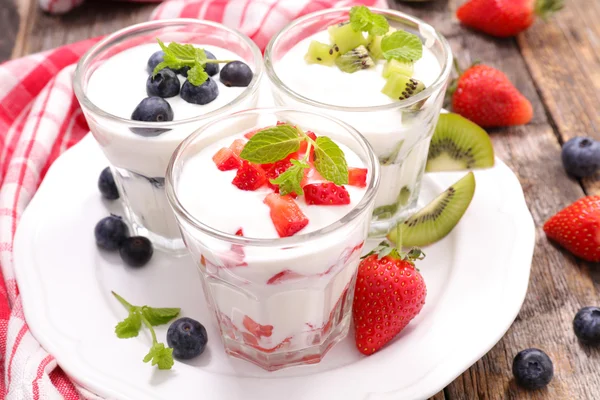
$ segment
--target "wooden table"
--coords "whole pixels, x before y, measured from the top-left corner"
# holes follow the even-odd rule
[[[600,139],[600,17],[600,0],[565,0],[567,8],[548,22],[539,21],[524,34],[515,39],[498,40],[463,28],[454,17],[455,10],[465,0],[435,0],[429,3],[403,3],[391,0],[393,7],[421,18],[430,23],[449,39],[455,54],[464,67],[478,60],[503,70],[533,105],[535,113],[533,121],[527,126],[492,130],[491,134],[497,155],[507,162],[519,177],[537,227],[537,242],[528,294],[522,309],[515,322],[503,339],[484,357],[437,395],[433,399],[600,399],[600,350],[580,346],[572,331],[572,317],[581,306],[600,304],[600,272],[597,265],[582,262],[556,248],[547,241],[541,228],[544,221],[562,207],[587,194],[600,194],[600,177],[577,181],[566,176],[560,161],[560,145],[573,136],[588,135]],[[0,0],[0,23],[3,33],[0,43],[0,61],[87,38],[109,33],[131,24],[147,20],[154,5],[116,3],[102,0],[90,1],[66,16],[50,16],[38,11],[37,0]],[[511,367],[513,357],[519,350],[535,346],[546,351],[555,363],[555,378],[546,390],[530,393],[520,390],[512,380]],[[481,269],[486,267],[483,259]]]

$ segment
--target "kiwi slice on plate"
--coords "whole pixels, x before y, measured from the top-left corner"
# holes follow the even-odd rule
[[[352,50],[338,57],[335,61],[335,63],[339,68],[341,70],[348,73],[353,73],[359,70],[363,69],[367,69],[373,67],[374,63],[365,47],[361,45],[355,49]]]
[[[404,62],[394,59],[390,59],[392,60],[387,61],[383,68],[382,75],[385,79],[386,78],[395,73],[398,73],[409,77],[413,75],[414,71],[414,64],[409,62]]]
[[[339,48],[340,53],[343,54],[362,45],[367,44],[362,32],[355,32],[350,23],[347,22],[330,26],[328,30],[330,37],[331,43]]]
[[[493,167],[495,162],[493,145],[486,131],[471,121],[457,114],[447,113],[440,115],[430,146],[426,168],[426,172],[445,171],[453,171],[477,168],[484,168]]]
[[[336,50],[336,46],[332,46],[327,44],[316,41],[311,41],[309,48],[305,57],[305,61],[310,64],[320,64],[328,66],[333,66],[337,57],[339,56],[339,49]]]
[[[473,172],[469,172],[466,176],[461,179],[451,186],[430,203],[392,230],[388,235],[388,239],[395,243],[406,247],[419,246],[425,246],[436,242],[447,236],[461,219],[470,204],[474,194],[476,184]]]
[[[425,89],[425,85],[420,81],[399,73],[392,73],[387,79],[386,83],[382,91],[382,93],[395,100],[403,100],[413,96],[419,93]]]

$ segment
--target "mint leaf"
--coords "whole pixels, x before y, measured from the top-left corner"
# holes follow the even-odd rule
[[[160,46],[165,53],[165,56],[169,55],[182,61],[194,61],[196,58],[196,49],[193,45],[189,44],[182,45],[175,42],[171,42],[167,47],[159,38],[157,40]]]
[[[264,129],[258,132],[247,142],[240,155],[241,158],[250,162],[262,164],[275,162],[283,159],[292,153],[299,150],[300,144],[304,139],[296,128],[288,124],[283,124]]]
[[[365,6],[356,6],[351,8],[350,13],[350,22],[354,31],[360,32],[362,31],[367,32],[372,35],[378,36],[385,35],[389,30],[389,24],[387,20],[384,16],[371,12],[369,8]]]
[[[173,348],[165,348],[164,343],[154,343],[149,352],[144,358],[143,361],[145,363],[152,361],[151,366],[158,365],[158,368],[162,370],[170,369],[174,364],[173,355],[172,357]]]
[[[117,337],[122,338],[128,338],[137,337],[140,329],[142,321],[141,316],[139,313],[139,309],[134,307],[130,312],[128,317],[123,320],[116,325],[115,330]]]
[[[316,141],[315,150],[315,161],[314,163],[317,170],[322,177],[338,185],[343,185],[348,183],[348,169],[344,154],[340,147],[328,137],[323,136],[319,136]]]
[[[386,60],[394,59],[405,62],[414,62],[422,57],[422,43],[418,36],[407,32],[400,30],[384,37],[381,42],[381,49]]]
[[[150,324],[154,326],[165,324],[171,320],[179,315],[181,308],[156,308],[145,306],[143,306],[141,310],[143,315]]]
[[[291,162],[293,165],[283,172],[275,179],[271,179],[270,182],[279,186],[279,193],[283,196],[291,193],[295,193],[300,196],[304,194],[301,184],[301,182],[304,176],[304,169],[310,168],[310,165],[306,161],[292,159]]]
[[[188,71],[187,79],[191,84],[195,86],[199,86],[208,80],[209,76],[206,72],[203,65],[197,62],[196,62],[194,66]]]

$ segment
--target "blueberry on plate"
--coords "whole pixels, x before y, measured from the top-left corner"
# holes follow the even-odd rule
[[[573,321],[573,325],[574,331],[579,340],[585,344],[592,345],[600,345],[600,308],[589,306],[580,309],[577,313]]]
[[[592,138],[582,137],[575,137],[564,143],[562,150],[562,159],[563,165],[568,174],[578,178],[587,177],[593,175],[600,167],[600,143]]]
[[[516,383],[523,388],[531,390],[540,389],[548,385],[552,379],[554,374],[553,363],[546,353],[541,350],[535,348],[531,348],[522,351],[517,354],[514,359],[512,368]]]
[[[216,99],[219,94],[219,90],[216,83],[212,78],[208,78],[204,83],[196,87],[187,80],[184,83],[181,89],[180,95],[182,99],[189,103],[204,105],[209,103]]]
[[[173,348],[173,357],[180,359],[191,359],[201,354],[205,349],[208,340],[206,328],[197,321],[187,317],[183,317],[173,322],[170,326],[167,333],[167,342],[169,347]]]
[[[164,68],[156,73],[158,74],[149,76],[146,83],[146,91],[149,96],[157,96],[163,98],[167,98],[176,96],[179,94],[181,85],[176,73],[169,69]]]
[[[127,225],[124,222],[121,217],[113,215],[102,219],[96,224],[94,232],[97,246],[106,250],[111,250],[109,251],[117,250],[127,237],[129,232]]]
[[[125,239],[121,244],[119,248],[119,252],[122,260],[127,264],[133,267],[140,267],[145,265],[152,258],[153,252],[153,248],[152,244],[148,238],[140,236],[134,236]]]
[[[101,173],[98,180],[98,187],[103,197],[109,200],[115,200],[119,198],[119,193],[110,167],[106,167]]]
[[[241,87],[247,87],[250,83],[253,77],[253,73],[248,65],[240,61],[233,61],[226,64],[221,70],[220,75],[220,79],[222,83],[226,86],[230,87],[234,86]]]
[[[164,51],[160,50],[152,54],[148,60],[147,65],[147,69],[148,73],[152,74],[153,71],[158,64],[164,61],[164,55],[165,55]]]

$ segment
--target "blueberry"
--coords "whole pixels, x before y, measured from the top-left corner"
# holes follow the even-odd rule
[[[154,96],[146,98],[140,102],[132,114],[131,119],[136,121],[157,122],[161,122],[172,121],[174,117],[173,111],[169,103],[165,100],[163,98]]]
[[[167,333],[167,342],[169,347],[173,348],[173,357],[180,359],[191,359],[201,354],[205,349],[208,340],[206,328],[197,321],[190,318],[184,317],[173,322],[170,326]]]
[[[209,76],[213,76],[219,73],[220,68],[219,64],[215,63],[207,63],[205,66],[205,70]],[[206,50],[205,49],[205,53],[208,59],[217,60],[216,56],[212,53]]]
[[[191,68],[192,67],[186,66],[177,70],[177,73],[187,78],[188,72]]]
[[[140,267],[144,265],[152,258],[153,252],[153,248],[152,244],[148,238],[140,236],[134,236],[125,239],[120,245],[119,252],[122,259],[125,263],[133,267]]]
[[[187,79],[183,84],[180,95],[182,99],[189,103],[204,105],[209,103],[216,99],[219,93],[218,87],[216,83],[213,79],[209,78],[202,85],[198,86],[193,86]]]
[[[248,65],[240,61],[232,61],[234,62],[227,63],[222,69],[220,73],[220,79],[222,83],[226,86],[230,87],[232,86],[245,87],[249,85],[253,77],[253,73]]]
[[[580,309],[577,313],[573,321],[574,332],[581,342],[590,345],[600,345],[600,308],[588,306]]]
[[[165,55],[164,51],[160,50],[161,51],[157,51],[151,55],[147,63],[147,72],[151,74],[156,66],[160,63],[164,61],[164,55]]]
[[[98,180],[98,187],[103,197],[110,200],[114,200],[119,198],[119,193],[116,185],[114,179],[113,175],[110,169],[110,167],[106,167],[101,173]]]
[[[162,69],[154,76],[150,75],[147,80],[146,85],[146,91],[149,96],[156,96],[164,98],[174,97],[179,94],[181,85],[176,73],[169,69]]]
[[[112,215],[102,219],[96,224],[94,232],[97,246],[106,250],[117,250],[127,237],[128,235],[128,227],[119,216]]]
[[[562,151],[562,157],[563,165],[568,174],[580,178],[593,175],[600,167],[600,143],[591,138],[581,137],[575,137],[566,142],[563,146]]]
[[[517,354],[514,359],[512,368],[516,383],[523,388],[533,390],[545,387],[552,380],[554,371],[552,361],[542,350],[531,348],[522,351]]]

